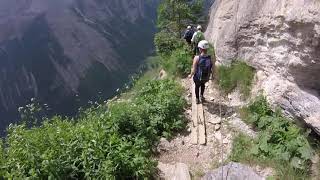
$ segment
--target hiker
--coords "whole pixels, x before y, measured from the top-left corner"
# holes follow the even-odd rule
[[[200,50],[200,55],[194,57],[191,74],[189,76],[190,79],[193,75],[193,80],[195,84],[196,103],[200,105],[200,98],[202,103],[205,101],[204,95],[205,87],[205,83],[209,81],[211,73],[212,73],[213,64],[211,56],[207,54],[207,52],[210,46],[209,47],[209,42],[205,40],[203,40],[198,43],[199,52]],[[199,95],[199,93],[200,88],[201,89],[201,93]]]
[[[183,37],[190,46],[191,44],[191,40],[193,36],[194,32],[194,31],[191,26],[188,26],[186,31]]]
[[[203,26],[199,25],[197,27],[197,32],[194,33],[192,38],[191,40],[193,44],[194,53],[193,51],[194,56],[197,55],[201,54],[200,53],[199,49],[198,48],[198,43],[203,40],[205,40],[204,35],[202,31],[202,27]]]

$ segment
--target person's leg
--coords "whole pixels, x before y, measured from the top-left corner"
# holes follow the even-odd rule
[[[196,55],[200,55],[200,49],[198,47],[198,43],[196,46]]]
[[[195,92],[196,98],[196,102],[198,105],[200,101],[199,98],[200,98],[199,95],[200,97],[199,93],[201,84],[197,82],[195,82]]]
[[[201,85],[201,98],[204,99],[205,85],[205,83],[201,83],[200,87]]]

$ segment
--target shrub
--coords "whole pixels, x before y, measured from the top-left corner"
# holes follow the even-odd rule
[[[249,66],[244,62],[237,61],[237,62],[232,63],[231,66],[227,66],[221,65],[223,66],[218,67],[217,76],[218,83],[221,89],[226,93],[230,93],[237,87],[239,87],[240,91],[243,95],[244,97],[248,97],[250,94],[252,82],[254,75],[254,70],[253,68]]]
[[[121,102],[113,102],[109,106],[101,105],[87,109],[81,115],[76,121],[55,117],[45,122],[39,127],[28,128],[24,125],[13,125],[9,127],[8,135],[5,141],[5,147],[2,146],[3,154],[0,154],[0,174],[3,178],[14,179],[24,179],[28,178],[37,179],[144,179],[150,178],[155,173],[156,163],[152,158],[152,152],[153,146],[157,143],[161,136],[170,137],[175,131],[184,127],[185,123],[181,115],[183,111],[185,104],[184,100],[181,94],[181,87],[171,80],[149,82],[137,92],[138,96],[134,97],[131,101]]]
[[[187,25],[192,24],[197,24],[197,22],[199,18],[203,13],[204,15],[203,6],[203,0],[190,1],[188,0],[162,0],[158,8],[158,18],[157,20],[158,28],[162,30],[166,30],[171,32],[175,32],[180,39],[183,30]]]
[[[3,142],[1,138],[0,140],[0,175],[4,173],[2,168],[1,167],[3,167],[4,163],[4,157],[5,159],[3,149]]]
[[[181,39],[177,38],[173,33],[165,32],[166,31],[161,31],[155,35],[154,41],[156,48],[157,52],[163,57],[167,57],[170,56],[173,51],[177,49],[182,47],[184,43]]]
[[[190,51],[189,52],[188,47],[184,47],[182,48],[176,49],[176,50],[172,52],[171,56],[168,58],[163,58],[162,63],[162,65],[166,71],[170,74],[174,76],[178,76],[183,77],[187,75],[191,72],[191,68],[193,60],[192,59],[192,55]]]
[[[255,127],[260,130],[257,146],[253,149],[253,153],[263,158],[268,158],[272,157],[282,161],[289,161],[291,166],[298,169],[302,169],[306,168],[308,164],[312,157],[312,149],[306,137],[300,128],[281,115],[279,112],[275,113],[271,110],[267,101],[265,97],[260,96],[257,100],[251,104],[248,108],[249,113],[246,119]]]
[[[247,158],[251,156],[256,157],[256,161],[267,162],[275,167],[279,175],[287,177],[289,171],[293,175],[304,175],[308,172],[311,159],[313,154],[313,150],[308,141],[306,133],[300,128],[281,115],[281,111],[277,110],[276,112],[272,111],[265,97],[260,96],[247,107],[243,108],[241,111],[242,118],[248,123],[254,126],[259,132],[257,139],[253,140],[249,140],[240,136],[235,139],[233,151],[231,157],[234,160],[246,161]],[[277,164],[281,164],[281,166],[275,165]],[[243,149],[246,146],[247,150]]]
[[[148,82],[145,87],[141,89],[137,96],[137,106],[144,107],[148,107],[148,114],[150,121],[150,126],[156,130],[158,136],[163,136],[168,138],[172,136],[174,132],[184,127],[185,123],[183,116],[184,107],[186,103],[185,99],[181,96],[183,89],[179,86],[172,80],[163,80],[161,84],[154,81]]]
[[[232,152],[229,158],[230,158],[231,161],[239,162],[240,161],[252,162],[252,155],[248,149],[250,149],[254,146],[254,142],[253,139],[246,135],[242,133],[241,133],[235,137],[233,141]]]

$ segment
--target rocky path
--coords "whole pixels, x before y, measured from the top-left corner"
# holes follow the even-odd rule
[[[185,96],[189,103],[189,107],[186,111],[185,114],[188,120],[188,128],[185,132],[181,132],[178,136],[171,140],[162,139],[157,149],[159,153],[158,159],[159,163],[160,175],[163,179],[182,179],[180,178],[172,178],[172,169],[176,168],[179,169],[181,164],[186,165],[189,169],[192,179],[200,179],[205,176],[206,173],[219,167],[226,162],[232,148],[232,139],[237,132],[241,131],[251,136],[256,136],[255,132],[248,126],[238,118],[236,111],[237,108],[245,103],[240,100],[236,93],[232,94],[226,98],[222,98],[219,94],[218,88],[210,81],[207,85],[205,95],[207,102],[203,104],[206,132],[206,144],[202,145],[193,143],[193,136],[191,132],[193,126],[191,102],[192,102],[192,92],[190,88],[192,85],[190,79],[183,79],[182,84],[186,89],[190,89],[185,95]],[[260,176],[265,177],[270,174],[270,171],[262,170],[258,167],[254,167],[254,169]],[[170,172],[167,171],[171,168]]]

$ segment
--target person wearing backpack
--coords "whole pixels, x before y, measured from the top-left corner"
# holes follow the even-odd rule
[[[191,40],[193,36],[194,32],[194,31],[191,26],[188,26],[183,38],[184,38],[189,45],[191,45]]]
[[[204,35],[202,31],[202,27],[203,26],[199,25],[197,27],[197,32],[194,33],[192,38],[191,40],[193,44],[194,56],[197,55],[201,54],[200,53],[199,48],[198,50],[198,45],[200,41],[205,40],[205,39]]]
[[[205,89],[205,85],[209,80],[212,72],[213,66],[213,64],[211,56],[207,54],[207,52],[210,46],[209,47],[209,42],[205,40],[203,40],[198,43],[198,47],[200,52],[200,55],[194,57],[191,74],[189,76],[190,79],[193,75],[193,80],[195,84],[196,103],[200,105],[200,98],[202,103],[205,101],[204,94]],[[200,90],[201,88],[201,93],[199,92]]]

